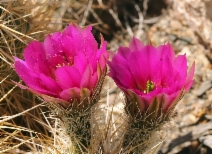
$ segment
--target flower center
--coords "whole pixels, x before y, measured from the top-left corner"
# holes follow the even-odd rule
[[[146,90],[145,88],[144,93],[148,94],[150,91],[154,90],[155,86],[153,82],[149,80],[148,80],[146,84]]]

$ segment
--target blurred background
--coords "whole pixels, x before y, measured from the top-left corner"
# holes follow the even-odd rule
[[[100,42],[100,32],[108,43],[107,49],[116,53],[118,46],[127,46],[134,35],[148,45],[150,41],[155,47],[165,43],[170,43],[177,54],[186,54],[190,67],[194,60],[196,66],[195,75],[195,83],[189,93],[188,92],[180,102],[175,115],[169,126],[164,127],[165,135],[161,135],[162,141],[157,148],[158,154],[212,154],[212,64],[212,0],[0,0],[0,118],[0,153],[39,153],[43,149],[42,144],[49,145],[53,145],[54,141],[50,124],[54,119],[47,119],[48,110],[36,96],[26,90],[22,90],[11,81],[22,83],[13,69],[13,55],[23,59],[23,50],[31,40],[43,41],[46,35],[56,31],[60,31],[70,23],[74,22],[82,26],[93,25],[93,33],[97,41]],[[115,84],[111,83],[111,89],[117,90]],[[107,79],[106,82],[111,82]]]

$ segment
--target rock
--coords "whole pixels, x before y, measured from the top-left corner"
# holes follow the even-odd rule
[[[206,119],[211,120],[212,120],[212,115],[205,115]]]
[[[179,21],[175,20],[171,20],[170,26],[172,27],[172,30],[178,30],[182,28],[182,25]]]
[[[181,53],[180,51],[180,55],[182,55],[186,54],[186,56],[190,56],[191,55],[191,51],[190,51],[189,47],[185,46],[184,48],[183,46]]]
[[[212,149],[212,135],[210,135],[201,137],[200,138],[199,140],[205,145]]]
[[[212,84],[210,80],[205,80],[207,81],[202,82],[200,86],[196,92],[196,95],[199,96],[203,95],[204,93],[212,87]]]

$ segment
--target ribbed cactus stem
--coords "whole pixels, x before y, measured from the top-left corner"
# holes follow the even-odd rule
[[[74,113],[71,112],[65,115],[62,119],[64,121],[64,125],[68,136],[70,136],[70,138],[74,146],[74,152],[75,154],[88,153],[89,145],[90,147],[91,135],[91,128],[90,119],[91,115],[90,111],[89,111],[82,113],[78,112]]]
[[[124,137],[123,146],[124,150],[131,154],[141,154],[145,152],[149,146],[149,139],[151,138],[152,134],[156,132],[159,128],[159,127],[158,123],[150,123],[146,121],[140,120],[135,120],[131,119],[130,121],[129,119],[129,124],[126,132]]]
[[[140,108],[139,108],[137,99],[138,98],[134,97],[136,99],[129,99],[129,97],[126,97],[126,101],[128,105],[125,106],[125,111],[129,118],[128,121],[128,127],[124,136],[123,144],[123,148],[127,153],[134,154],[140,154],[144,153],[147,149],[148,148],[150,148],[152,144],[150,144],[150,139],[157,131],[161,129],[161,126],[168,121],[172,114],[172,110],[167,111],[169,112],[164,113],[161,107],[161,103],[155,98],[154,100],[145,112],[141,112]]]

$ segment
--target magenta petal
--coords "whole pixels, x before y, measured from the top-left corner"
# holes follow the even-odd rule
[[[98,50],[98,45],[92,33],[91,32],[92,28],[91,24],[90,26],[87,26],[87,27],[83,29],[82,34],[83,32],[83,37],[84,37],[86,42],[84,43],[88,45],[89,45],[90,48],[94,51]]]
[[[104,58],[106,57],[102,54],[100,57],[99,62],[100,68],[101,66],[102,72],[105,68],[107,63],[107,58]]]
[[[88,67],[88,61],[84,53],[81,52],[77,54],[74,59],[74,65],[79,71],[81,75],[83,74],[86,68],[87,65]]]
[[[73,49],[71,44],[73,44],[73,38],[69,38],[68,36],[63,33],[65,32],[56,32],[51,35],[47,35],[47,36],[44,41],[44,45],[46,50],[47,57],[49,58],[57,56],[65,56],[66,59],[68,59],[68,57],[73,57],[73,56],[75,53],[74,49]],[[72,50],[67,50],[68,47],[71,47]]]
[[[92,26],[88,26],[82,29],[78,26],[74,24],[69,26],[64,30],[64,34],[65,34],[70,37],[74,38],[75,43],[76,51],[80,51],[78,50],[83,48],[82,47],[86,45],[90,47],[94,51],[98,50],[98,45],[94,37],[91,32],[92,28]],[[89,54],[93,54],[91,53],[86,53]]]
[[[49,77],[44,75],[45,74],[40,74],[40,78],[42,82],[42,86],[43,84],[48,90],[53,92],[59,94],[59,93],[62,89],[61,88],[56,81]]]
[[[128,62],[130,58],[126,59],[121,55],[120,55],[119,51],[113,59],[111,63],[111,68],[115,67],[114,68],[116,67],[116,64],[122,64],[122,66],[129,70],[129,67]]]
[[[113,63],[109,61],[108,60],[108,65],[110,68],[110,72],[108,73],[108,77],[109,76],[116,82],[117,82],[116,77],[116,68],[114,64],[113,66]]]
[[[113,77],[115,81],[118,85],[122,85],[123,87],[130,88],[136,88],[136,85],[133,77],[131,72],[122,65],[117,63],[115,64],[108,62],[108,66],[109,65],[111,69],[109,75],[109,76]],[[115,67],[115,69],[112,68]]]
[[[131,53],[129,57],[129,63],[130,69],[136,82],[138,87],[141,89],[145,89],[147,80],[151,80],[158,71],[158,59],[159,61],[158,54],[155,48],[151,46],[147,46],[144,48],[139,52],[131,52]]]
[[[186,56],[184,55],[180,55],[178,56],[174,59],[173,64],[174,69],[178,72],[181,78],[182,79],[174,79],[177,80],[182,80],[180,81],[184,83],[186,79],[187,71],[187,63]]]
[[[28,64],[29,66],[33,68],[33,64],[37,62],[38,61],[45,61],[46,59],[46,57],[44,47],[42,43],[37,41],[33,41],[25,48],[24,52],[24,56],[25,60]]]
[[[79,79],[81,78],[81,74],[80,73],[75,67],[71,66],[65,66],[58,68],[55,72],[56,78],[58,79],[58,83],[59,83],[62,89],[66,89],[74,87],[80,87],[80,81]]]
[[[158,53],[159,51],[160,58],[165,57],[169,56],[167,57],[169,57],[171,61],[175,58],[175,53],[170,44],[169,42],[168,44],[162,45],[157,48]]]
[[[38,81],[34,79],[39,77],[38,76],[38,75],[31,71],[28,67],[25,61],[22,61],[22,60],[15,57],[15,61],[14,66],[17,73],[22,80],[26,82],[25,83],[28,85],[29,84],[38,85],[36,86],[40,85],[40,82],[36,82]]]
[[[44,89],[35,85],[29,84],[28,83],[29,89],[33,89],[32,90],[37,92],[42,95],[43,94],[52,96],[57,97],[57,93],[53,92],[54,91]]]
[[[165,112],[169,109],[170,109],[171,106],[176,105],[176,104],[179,100],[181,96],[182,90],[178,90],[180,91],[177,91],[171,94],[172,95],[164,94],[164,102],[162,107],[164,112]]]
[[[101,48],[98,50],[97,51],[95,54],[96,55],[91,57],[94,57],[89,60],[91,64],[93,69],[95,70],[93,71],[96,71],[97,65],[97,63],[99,63],[102,69],[103,68],[104,68],[106,64],[106,60],[105,62],[104,59],[100,59],[103,54],[104,56],[104,58],[108,59],[108,54],[106,50],[106,43],[105,40]]]
[[[48,59],[48,62],[51,67],[55,69],[58,67],[68,65],[67,61],[65,61],[65,60],[62,56],[58,55],[59,56],[55,56]]]
[[[60,94],[60,97],[65,100],[68,101],[72,101],[73,98],[74,100],[74,98],[79,100],[80,98],[80,89],[75,87],[73,88],[71,88],[63,90]]]
[[[153,94],[148,93],[150,94],[146,95],[142,95],[141,97],[146,103],[148,107],[150,104],[157,95]]]
[[[22,89],[26,89],[38,95],[47,95],[54,96],[57,94],[50,92],[52,91],[48,91],[39,87],[38,87],[35,85],[33,85],[29,84],[28,87],[14,81],[11,81],[14,83]]]
[[[44,74],[49,75],[49,71],[47,62],[46,57],[46,56],[43,44],[39,42],[35,41],[33,41],[25,48],[24,53],[24,57],[27,64],[30,69],[35,71],[40,72]]]
[[[55,34],[49,35],[45,38],[44,43],[47,53],[48,58],[53,57],[60,55],[66,57],[64,58],[69,59],[69,57],[73,57],[76,53],[77,50],[76,50],[74,45],[76,41],[75,40],[75,39],[71,37],[67,37],[69,36],[64,33],[66,32],[56,32]]]
[[[194,82],[193,78],[195,69],[195,63],[193,63],[188,73],[186,81],[184,86],[185,90],[186,93],[189,89],[190,89]]]
[[[50,58],[55,56],[58,55],[59,51],[58,52],[59,48],[58,50],[58,44],[53,41],[55,40],[53,40],[51,35],[47,35],[44,41],[44,45],[46,53],[47,58]]]
[[[26,84],[30,88],[41,93],[52,95],[56,95],[60,88],[54,80],[48,77],[47,77],[41,73],[35,73],[28,69],[26,63],[23,61],[17,58],[15,58],[15,64],[14,64],[16,72],[17,72],[19,76]]]
[[[166,111],[174,100],[177,96],[177,93],[170,95],[164,94],[164,102],[163,107],[162,107],[164,111]]]
[[[184,87],[185,87],[185,92],[186,92],[191,88],[195,81],[196,80],[192,80],[188,82],[187,82]]]
[[[130,43],[129,47],[131,51],[140,51],[144,46],[142,42],[138,39],[135,37],[133,37],[131,42]]]
[[[92,69],[90,65],[88,65],[85,70],[82,76],[81,83],[80,82],[80,87],[84,88],[88,88],[90,83],[90,79],[92,74]]]
[[[128,59],[131,52],[129,48],[125,47],[121,47],[121,45],[118,49],[118,54],[116,55],[121,55],[119,56],[125,59]],[[114,56],[114,58],[115,58],[115,57]]]
[[[130,58],[129,62],[130,70],[131,71],[136,83],[137,87],[142,90],[144,90],[146,86],[146,82],[147,82],[149,74],[148,76],[148,73],[149,67],[148,63],[145,63],[146,61],[145,59],[144,65],[140,65],[140,62],[142,62],[142,56],[134,55],[136,54],[131,54],[129,60]],[[133,52],[136,53],[138,52]],[[142,69],[142,73],[141,71]]]
[[[65,28],[67,29],[64,30],[64,34],[68,36],[67,37],[66,39],[63,39],[63,45],[64,49],[66,52],[71,51],[76,53],[76,54],[80,51],[84,51],[89,48],[93,50],[87,50],[86,53],[88,56],[94,54],[94,50],[95,52],[98,48],[98,45],[96,41],[92,35],[91,31],[92,27],[91,26],[85,27],[87,28],[82,29],[76,25],[71,25]],[[71,46],[70,44],[71,42]]]
[[[173,70],[174,72],[173,67],[171,61],[168,56],[166,57],[165,57],[162,59],[161,60],[160,69],[159,67],[158,73],[160,73],[159,77],[160,76],[161,77],[159,81],[156,81],[157,84],[158,82],[160,86],[166,88],[164,87],[169,87],[173,84],[174,80],[173,75]]]
[[[90,83],[89,88],[93,90],[93,89],[96,85],[98,80],[98,76],[96,71],[92,76],[90,80]]]
[[[79,41],[77,37],[76,38],[68,36],[69,35],[65,35],[64,32],[61,36],[61,38],[59,38],[63,41],[58,42],[58,41],[57,39],[58,44],[61,44],[62,51],[63,55],[67,57],[67,58],[69,57],[73,57],[79,52],[82,50],[83,52],[85,49],[85,45]],[[80,47],[82,48],[78,48],[79,45],[81,45]]]
[[[82,37],[82,29],[78,26],[75,24],[70,24],[70,25],[66,27],[63,33],[68,36],[74,38],[76,38],[78,41],[80,38],[81,35]]]

